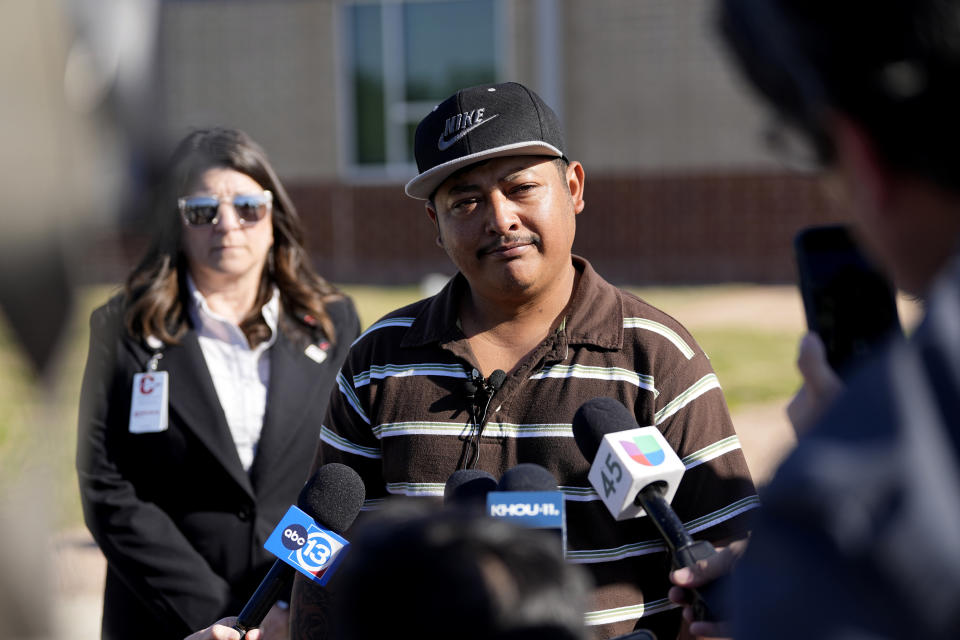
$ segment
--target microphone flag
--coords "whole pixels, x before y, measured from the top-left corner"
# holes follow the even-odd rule
[[[551,531],[557,534],[564,555],[566,548],[566,514],[563,494],[559,491],[492,491],[487,494],[487,513],[490,517],[509,521],[520,526]]]
[[[334,532],[321,527],[308,515],[296,506],[291,506],[266,541],[263,547],[278,558],[320,585],[326,584],[338,566],[349,545],[348,541]]]
[[[588,475],[589,482],[596,488],[601,499],[617,521],[638,517],[645,514],[643,507],[635,503],[635,498],[641,489],[652,482],[666,483],[664,498],[668,504],[673,498],[686,467],[656,427],[642,427],[625,431],[607,433],[602,440]]]

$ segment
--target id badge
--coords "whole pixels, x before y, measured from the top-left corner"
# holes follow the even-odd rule
[[[156,433],[164,431],[168,428],[168,418],[169,372],[152,370],[147,372],[135,374],[133,378],[133,384],[129,424],[129,433]]]

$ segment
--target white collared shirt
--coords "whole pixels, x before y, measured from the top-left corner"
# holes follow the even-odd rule
[[[272,297],[262,308],[262,315],[272,334],[268,340],[251,349],[246,337],[238,325],[211,310],[202,294],[188,275],[187,282],[193,303],[188,310],[198,337],[200,346],[244,469],[249,471],[254,459],[263,426],[270,375],[270,359],[267,350],[276,342],[280,299],[278,289],[274,288]]]

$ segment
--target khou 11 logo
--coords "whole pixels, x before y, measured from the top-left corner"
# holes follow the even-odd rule
[[[338,565],[349,542],[335,533],[318,526],[312,518],[296,506],[291,506],[264,544],[265,549],[319,584],[325,585]]]
[[[487,507],[488,515],[495,518],[509,520],[521,525],[533,528],[562,528],[565,521],[565,507],[562,493],[558,491],[496,491],[487,493]]]
[[[598,449],[597,455],[588,475],[589,482],[597,491],[605,505],[618,521],[645,515],[642,507],[633,503],[641,488],[652,482],[661,481],[668,485],[664,497],[668,503],[672,500],[685,469],[682,462],[657,428],[650,426],[605,435]]]

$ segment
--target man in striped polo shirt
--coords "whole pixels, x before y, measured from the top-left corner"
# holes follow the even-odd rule
[[[589,466],[572,437],[571,420],[579,406],[593,397],[610,396],[630,407],[641,425],[657,425],[688,468],[672,505],[693,535],[722,545],[747,536],[747,513],[759,504],[716,377],[705,354],[678,321],[601,279],[586,260],[571,254],[576,216],[584,209],[584,168],[565,157],[562,132],[556,115],[535,93],[517,83],[465,88],[436,107],[418,126],[414,146],[420,174],[406,185],[407,195],[424,200],[439,244],[460,271],[439,294],[388,314],[358,338],[341,372],[322,434],[316,465],[337,461],[353,466],[365,480],[369,509],[389,496],[442,496],[446,479],[459,468],[478,468],[497,476],[522,461],[540,464],[553,473],[567,500],[567,559],[590,569],[596,586],[586,621],[600,638],[648,627],[664,640],[680,633],[679,610],[667,600],[669,560],[656,529],[645,517],[615,523],[586,479]],[[293,638],[310,637],[323,613],[320,590],[298,585],[294,599]]]

